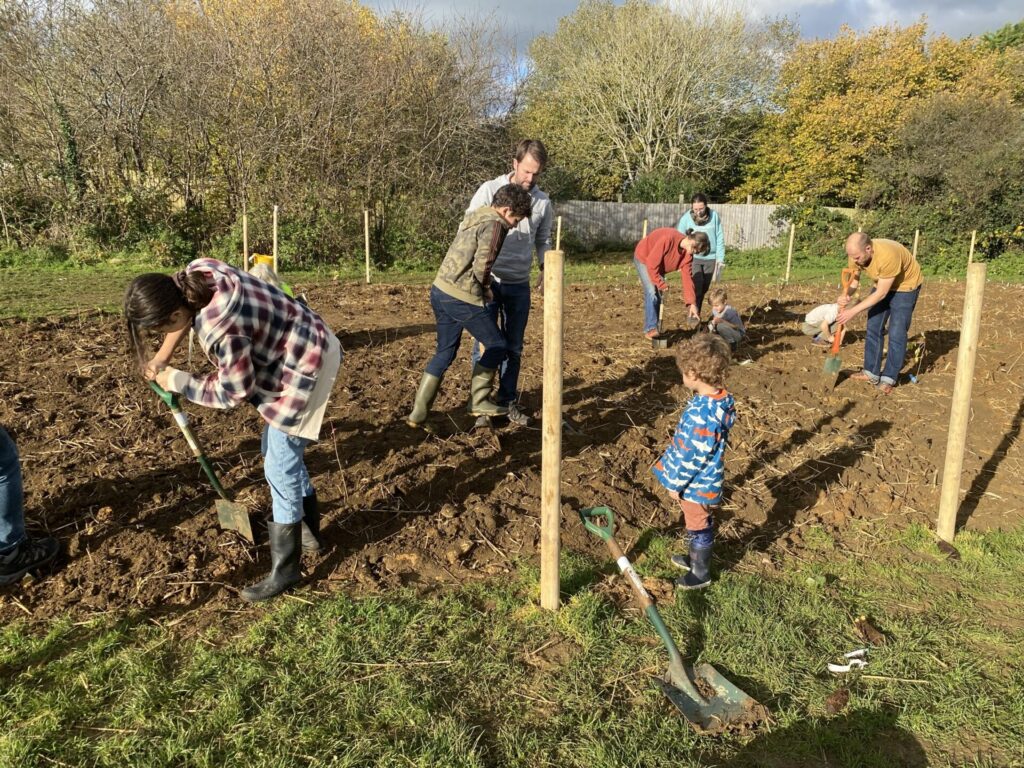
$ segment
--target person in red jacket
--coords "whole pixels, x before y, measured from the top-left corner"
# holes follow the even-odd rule
[[[679,270],[681,273],[683,298],[690,317],[699,320],[700,316],[696,304],[695,289],[690,267],[694,256],[710,252],[710,241],[705,233],[690,229],[683,233],[672,227],[662,227],[652,231],[637,244],[634,253],[634,261],[644,292],[645,317],[644,322],[644,336],[651,340],[659,335],[658,322],[663,293],[668,290],[665,274]]]

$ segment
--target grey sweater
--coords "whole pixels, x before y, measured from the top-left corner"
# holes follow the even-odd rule
[[[499,282],[518,283],[528,283],[534,250],[536,250],[538,263],[543,268],[544,253],[550,248],[553,213],[550,198],[536,186],[530,191],[533,202],[530,217],[522,220],[516,228],[510,229],[492,269],[492,274]],[[482,184],[472,198],[467,213],[491,204],[495,192],[510,181],[510,174],[504,174]]]

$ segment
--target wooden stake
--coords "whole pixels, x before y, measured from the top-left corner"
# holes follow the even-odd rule
[[[919,236],[920,232],[919,229],[916,229],[913,244],[912,255],[916,261],[917,256],[919,240]]]
[[[642,239],[647,237],[648,231],[648,219],[645,218],[643,221],[642,232]]]
[[[970,404],[987,265],[981,262],[968,265],[967,282],[956,369],[941,491],[937,528],[939,538],[951,544],[954,538],[957,514],[960,503],[960,492],[965,444],[970,413]]]
[[[242,229],[243,251],[243,258],[244,270],[248,273],[250,258],[248,244],[248,219],[245,207],[243,203]]]
[[[785,283],[788,283],[790,279],[791,267],[791,263],[793,254],[795,234],[795,223],[791,224],[785,276]]]
[[[370,240],[369,217],[369,213],[368,209],[364,209],[364,232],[365,254],[365,275],[366,283],[370,285]]]
[[[556,237],[555,250],[560,250],[560,239],[561,233],[562,217],[558,215],[556,225]]]
[[[969,253],[968,265],[970,266],[973,262],[973,258],[975,247],[977,230],[972,231]]]
[[[541,607],[548,610],[557,610],[560,603],[560,578],[559,574],[561,505],[560,484],[560,467],[562,455],[562,359],[563,327],[562,322],[564,253],[558,249],[545,254],[544,283],[544,321],[542,432],[541,530]]]
[[[279,208],[276,204],[273,209],[273,250],[272,254],[273,264],[273,270],[275,274],[279,274],[278,253],[278,218]]]

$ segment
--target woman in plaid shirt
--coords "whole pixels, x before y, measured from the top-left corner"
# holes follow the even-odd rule
[[[300,580],[300,552],[320,550],[318,501],[303,459],[305,446],[318,438],[328,398],[342,360],[339,340],[316,313],[271,285],[219,261],[200,258],[173,276],[147,272],[133,280],[125,296],[125,313],[130,345],[142,365],[145,377],[199,405],[226,410],[247,401],[255,406],[265,422],[261,445],[265,473],[272,495],[273,521],[268,524],[272,571],[265,579],[242,590],[243,599],[256,602],[274,597]],[[191,328],[217,371],[201,377],[168,366],[175,347]],[[144,334],[167,334],[158,352],[147,362]]]

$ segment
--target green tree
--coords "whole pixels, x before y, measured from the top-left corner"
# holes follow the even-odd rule
[[[1024,46],[1024,20],[1014,23],[1008,23],[996,31],[983,34],[981,38],[983,45],[992,50],[1003,51],[1009,48]]]
[[[784,64],[776,99],[782,110],[767,117],[758,133],[746,177],[737,194],[790,202],[804,196],[832,204],[851,205],[860,195],[865,164],[869,157],[889,149],[901,127],[929,96],[938,92],[962,93],[980,97],[1009,93],[1014,83],[1003,57],[969,40],[958,42],[942,36],[928,40],[924,22],[908,27],[879,27],[861,35],[846,27],[834,39],[800,43]]]
[[[515,123],[520,134],[544,137],[555,163],[577,179],[582,193],[605,200],[653,175],[677,175],[709,183],[730,169],[748,145],[750,116],[763,110],[772,92],[780,54],[793,44],[793,30],[787,23],[750,24],[739,10],[701,1],[679,10],[644,0],[629,0],[621,7],[608,0],[584,0],[573,14],[560,20],[556,33],[536,38],[530,49],[533,69],[524,87],[523,107]]]

